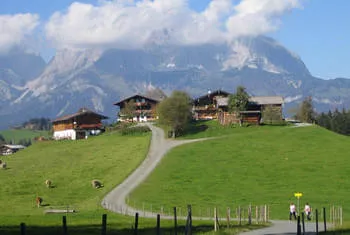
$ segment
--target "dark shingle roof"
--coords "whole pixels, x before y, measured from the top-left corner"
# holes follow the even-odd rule
[[[80,108],[76,113],[63,116],[60,117],[52,121],[52,123],[63,121],[69,120],[82,115],[90,114],[98,116],[102,119],[108,119],[108,117],[103,115],[101,115],[95,112],[91,111],[91,110],[84,107],[82,108]]]

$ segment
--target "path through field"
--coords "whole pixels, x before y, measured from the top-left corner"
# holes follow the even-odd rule
[[[162,158],[169,150],[177,146],[189,143],[208,140],[208,138],[204,139],[186,140],[173,140],[165,138],[163,130],[150,124],[147,124],[152,131],[152,137],[149,151],[147,156],[140,166],[125,180],[113,190],[105,196],[101,203],[104,208],[120,214],[134,216],[138,210],[127,205],[126,200],[127,196],[143,181],[147,178],[147,177],[155,168]],[[272,226],[267,228],[242,233],[242,235],[263,235],[282,234],[287,235],[292,234],[296,234],[296,223],[287,221],[271,221]],[[315,223],[307,223],[305,226],[306,234],[314,234],[316,230]],[[151,218],[156,217],[156,214],[151,212],[142,212],[139,216]],[[194,216],[193,220],[201,219],[202,220],[212,220],[212,218],[195,218]],[[170,219],[173,217],[161,216],[166,219],[166,218]],[[321,225],[318,231],[322,231]],[[184,219],[183,217],[178,219]]]

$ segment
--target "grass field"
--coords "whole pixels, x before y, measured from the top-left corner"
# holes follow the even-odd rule
[[[350,151],[349,138],[331,132],[316,126],[298,128],[270,126],[227,129],[216,127],[213,122],[209,122],[207,131],[186,136],[185,138],[225,135],[224,138],[180,146],[170,152],[146,181],[131,194],[129,203],[138,207],[151,205],[155,209],[177,206],[183,207],[191,203],[196,211],[205,211],[209,208],[219,207],[222,211],[227,207],[234,208],[240,206],[269,204],[271,211],[271,219],[288,219],[290,201],[297,202],[294,196],[294,192],[302,192],[301,208],[307,200],[314,209],[318,208],[327,207],[331,204],[343,206],[345,221],[350,217],[348,190],[350,186],[348,160],[348,155]]]
[[[0,131],[0,135],[2,135],[5,139],[7,141],[13,141],[14,143],[18,143],[19,140],[24,139],[26,140],[31,139],[31,140],[35,138],[35,137],[39,137],[42,136],[47,137],[51,136],[49,133],[49,131],[43,131],[25,130],[3,130],[5,131]]]
[[[43,214],[44,210],[51,208],[60,209],[70,208],[79,211],[74,214],[67,214],[68,233],[76,235],[101,234],[101,215],[107,213],[108,234],[132,234],[134,218],[115,214],[102,209],[100,203],[104,195],[125,179],[141,162],[147,154],[151,134],[128,136],[108,133],[101,136],[79,141],[57,141],[39,142],[24,150],[10,156],[2,156],[1,159],[7,161],[8,170],[0,170],[0,193],[1,197],[0,210],[0,235],[6,235],[19,234],[19,224],[23,222],[27,225],[27,235],[62,234],[62,214]],[[156,219],[149,219],[139,218],[139,234],[155,234]],[[193,221],[194,229],[197,234],[211,234],[213,227],[212,222]],[[162,234],[172,234],[173,221],[161,220]],[[244,226],[222,231],[218,234],[235,234],[238,230],[258,228],[257,226]],[[100,189],[93,189],[90,184],[92,179],[100,179],[105,186]],[[39,208],[35,207],[35,197],[38,195],[43,198],[43,207]],[[55,187],[47,189],[44,183],[46,179],[50,179]],[[180,231],[184,229],[185,221],[179,221]]]
[[[103,211],[100,206],[100,202],[103,196],[118,184],[134,170],[142,161],[147,154],[150,138],[150,134],[139,136],[121,136],[117,134],[106,134],[102,136],[79,141],[57,141],[39,142],[24,150],[9,156],[1,156],[7,162],[8,170],[0,170],[0,193],[1,197],[0,210],[0,225],[15,226],[22,222],[35,225],[53,225],[61,222],[58,215],[43,215],[43,211],[47,208],[64,208],[68,206],[79,211],[76,215],[70,215],[73,225],[89,224],[97,219],[98,223]],[[91,179],[100,179],[105,186],[98,190],[91,187]],[[44,208],[35,208],[35,200],[36,194],[43,198]],[[54,188],[47,189],[44,183],[46,179],[50,179],[53,183]]]

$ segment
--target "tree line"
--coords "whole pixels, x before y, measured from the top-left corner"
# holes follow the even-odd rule
[[[328,113],[321,112],[323,113],[317,115],[316,118],[316,123],[321,126],[327,129],[340,134],[346,135],[350,135],[350,110],[341,109],[343,110],[341,112],[337,109],[336,109],[332,112],[333,111],[328,111]]]
[[[32,140],[30,138],[26,139],[25,138],[19,139],[19,140],[15,142],[12,140],[6,140],[0,133],[0,145],[7,144],[16,144],[26,146],[30,146],[32,144]]]
[[[29,120],[24,122],[18,127],[17,128],[21,129],[38,130],[43,131],[47,131],[51,130],[52,126],[51,120],[47,118],[43,118],[43,117],[41,118],[33,118]]]

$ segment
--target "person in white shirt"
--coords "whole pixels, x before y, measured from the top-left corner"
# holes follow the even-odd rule
[[[311,208],[308,203],[306,203],[304,209],[304,211],[307,217],[307,220],[311,220]]]
[[[292,204],[291,202],[290,207],[290,211],[289,220],[292,220],[292,215],[296,221],[297,218],[296,217],[296,208],[293,202]]]

